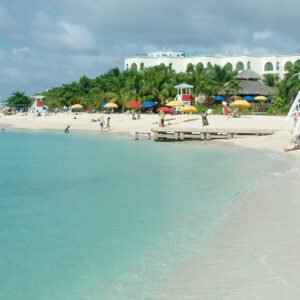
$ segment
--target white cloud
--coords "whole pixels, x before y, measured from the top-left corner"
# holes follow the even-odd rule
[[[39,28],[34,35],[38,43],[42,44],[45,47],[52,49],[80,51],[89,51],[95,49],[96,45],[96,41],[93,35],[86,27],[73,24],[69,23],[65,21],[52,21],[47,15],[43,14],[38,14],[36,21],[37,27]]]
[[[254,36],[253,34],[255,40],[264,40],[272,37],[273,35],[274,34],[270,31],[261,31],[257,32],[254,32]]]
[[[21,54],[29,54],[31,51],[32,50],[28,47],[24,47],[20,48],[14,48],[12,51],[12,52],[14,55]]]

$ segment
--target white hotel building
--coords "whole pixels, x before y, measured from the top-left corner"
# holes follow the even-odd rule
[[[186,72],[189,65],[193,65],[194,67],[201,66],[207,69],[209,66],[218,65],[222,67],[228,65],[233,70],[242,71],[248,69],[253,70],[261,76],[265,74],[278,74],[282,79],[287,70],[287,66],[294,63],[298,60],[300,60],[300,54],[282,55],[252,55],[247,51],[242,54],[230,55],[225,54],[223,55],[205,55],[199,51],[175,51],[164,49],[155,52],[151,52],[144,54],[138,54],[135,56],[125,58],[125,70],[135,67],[139,70],[149,67],[151,67],[163,64],[167,67],[170,67],[177,72]]]

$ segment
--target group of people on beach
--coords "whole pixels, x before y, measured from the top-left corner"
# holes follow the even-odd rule
[[[110,118],[111,120],[110,115],[108,118],[107,116],[106,126],[104,129],[105,122],[103,116],[101,116],[100,118],[99,125],[102,133],[106,127],[109,132],[110,128]]]
[[[101,132],[103,132],[105,128],[106,129],[109,131],[111,127],[110,124],[110,118],[111,120],[110,115],[107,119],[105,123],[103,116],[102,116],[97,120],[92,119],[92,122],[96,122],[99,121],[99,125]],[[64,133],[70,133],[70,125],[67,125],[67,126],[64,131]],[[104,127],[104,126],[106,122],[106,127]]]

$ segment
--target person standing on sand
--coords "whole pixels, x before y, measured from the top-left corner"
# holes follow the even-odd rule
[[[165,113],[162,111],[160,115],[160,127],[164,127]]]
[[[209,124],[207,118],[207,114],[208,113],[204,112],[201,114],[202,122],[203,127],[204,126],[208,126]]]
[[[99,125],[101,129],[101,132],[103,132],[104,124],[105,123],[103,117],[101,116],[100,120]]]
[[[107,126],[107,129],[110,130],[110,117],[107,118],[107,124],[106,122]]]

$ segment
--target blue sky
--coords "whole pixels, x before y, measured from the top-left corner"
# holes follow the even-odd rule
[[[0,0],[0,96],[5,99],[18,90],[24,92],[29,96],[53,87],[78,80],[83,75],[93,78],[116,66],[123,69],[123,57],[164,47],[178,50],[198,49],[208,53],[224,53],[227,49],[229,53],[236,53],[247,49],[256,54],[284,54],[297,53],[300,46],[300,32],[298,28],[298,13],[300,5],[298,0],[281,1],[277,0],[254,0],[250,1],[238,0],[154,0],[150,1],[138,0],[84,0],[50,0],[46,1],[28,0]]]

